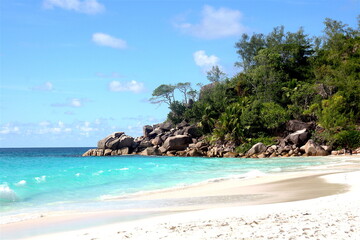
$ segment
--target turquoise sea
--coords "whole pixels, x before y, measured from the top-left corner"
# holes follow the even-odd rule
[[[244,178],[288,171],[298,171],[308,167],[331,163],[332,159],[323,157],[303,158],[287,158],[253,159],[238,158],[234,159],[224,158],[178,157],[120,156],[108,157],[80,157],[89,148],[24,148],[22,149],[0,149],[0,213],[6,215],[16,213],[64,210],[85,210],[109,207],[109,199],[118,196],[124,196],[141,192],[151,191],[184,186],[210,181],[218,181],[230,178]],[[113,202],[111,208],[125,209],[135,206],[130,202]]]

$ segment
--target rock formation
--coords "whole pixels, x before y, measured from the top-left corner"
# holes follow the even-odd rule
[[[221,143],[209,144],[205,141],[201,131],[196,125],[192,125],[184,121],[176,125],[166,122],[151,126],[147,125],[143,127],[143,136],[135,138],[127,135],[123,132],[116,132],[106,137],[98,142],[98,148],[89,150],[82,156],[108,156],[133,154],[146,155],[181,156],[189,156],[194,157],[198,156],[217,157],[249,157],[253,158],[274,157],[305,156],[322,156],[331,154],[331,147],[317,145],[311,138],[310,130],[315,129],[315,123],[307,123],[296,120],[290,120],[285,127],[288,135],[284,138],[278,140],[278,144],[267,146],[262,143],[258,143],[253,146],[244,155],[236,152],[234,143]],[[340,154],[338,152],[333,154]]]

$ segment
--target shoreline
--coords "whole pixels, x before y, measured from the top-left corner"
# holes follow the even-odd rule
[[[50,234],[52,239],[59,236],[70,234],[77,234],[88,231],[94,233],[93,229],[114,228],[120,228],[124,225],[133,224],[137,225],[142,221],[149,223],[156,219],[164,221],[183,214],[191,216],[197,216],[199,212],[214,211],[220,211],[225,209],[252,208],[256,206],[267,206],[314,201],[319,199],[350,194],[352,183],[337,180],[329,181],[333,176],[360,174],[360,158],[349,156],[347,160],[335,166],[321,166],[301,172],[273,174],[250,179],[238,179],[207,183],[180,189],[167,190],[153,193],[140,194],[126,199],[133,201],[145,201],[166,202],[171,206],[160,208],[137,209],[122,211],[105,211],[88,213],[64,212],[60,215],[46,214],[42,217],[9,224],[1,225],[1,233],[10,236],[12,231],[33,231],[28,233],[35,239],[44,239]],[[244,195],[253,197],[244,200]],[[41,230],[45,227],[47,231]],[[204,201],[209,203],[204,205]],[[67,226],[70,222],[71,227]]]

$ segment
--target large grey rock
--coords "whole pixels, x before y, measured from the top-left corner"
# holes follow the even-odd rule
[[[283,147],[284,148],[287,144],[287,139],[280,139],[279,142],[279,147]]]
[[[169,131],[174,127],[172,123],[170,122],[165,122],[161,124],[160,123],[159,128],[165,131]]]
[[[183,128],[187,126],[189,126],[189,124],[184,120],[176,126],[179,128]]]
[[[273,154],[271,153],[275,152],[274,148],[270,147],[268,149],[267,147],[267,151],[269,154]]]
[[[188,145],[189,148],[194,149],[196,148],[196,144],[194,143],[192,143]]]
[[[200,150],[196,149],[189,149],[191,150],[187,151],[187,156],[193,157],[202,156],[203,156],[202,152]]]
[[[148,132],[148,137],[151,139],[155,138],[155,137],[164,133],[164,131],[159,127],[156,128],[152,131],[149,133]]]
[[[116,154],[119,155],[126,155],[130,154],[130,150],[129,147],[124,147],[122,148],[117,150]]]
[[[104,149],[96,149],[96,151],[95,151],[93,156],[104,156]]]
[[[145,137],[149,137],[149,133],[153,131],[154,130],[152,126],[148,125],[145,125],[143,128],[143,136]]]
[[[174,132],[174,135],[185,135],[185,129],[183,128],[181,129],[179,129]]]
[[[110,156],[112,152],[112,150],[110,149],[105,149],[104,154],[104,156]]]
[[[153,125],[153,127],[154,129],[159,128],[163,130],[164,131],[169,131],[175,126],[170,122],[164,122],[162,123],[161,123]]]
[[[285,147],[279,146],[276,151],[278,154],[283,154],[281,153],[285,152]]]
[[[311,130],[309,129],[313,128],[313,124],[311,123],[307,123],[297,120],[291,120],[286,123],[286,130],[291,132],[295,132],[304,129]]]
[[[123,132],[116,132],[99,141],[98,144],[98,148],[101,149],[110,149],[114,150],[119,149],[125,147],[131,147],[134,142],[134,138],[123,134],[125,133]]]
[[[99,149],[103,149],[110,148],[112,148],[107,146],[112,146],[113,144],[117,144],[117,143],[116,139],[120,138],[124,133],[125,132],[116,132],[112,134],[99,141],[98,142],[97,146]]]
[[[135,149],[138,148],[138,147],[140,143],[141,142],[135,142],[135,140],[131,147],[131,149]]]
[[[120,143],[120,138],[116,138],[112,139],[109,139],[105,144],[105,149],[111,149],[115,150],[118,149],[119,141]]]
[[[332,147],[330,146],[325,145],[321,145],[321,146],[324,150],[330,154],[332,150]]]
[[[300,146],[306,143],[310,136],[310,134],[306,128],[299,130],[293,133],[288,135],[285,140],[288,142],[289,142],[296,145],[296,146]]]
[[[165,152],[166,154],[167,149],[166,151],[166,147],[165,149],[162,145],[160,148],[159,146],[159,151],[164,154]]]
[[[163,142],[160,136],[159,136],[155,137],[155,138],[151,140],[151,144],[156,146],[157,145],[161,145]]]
[[[119,139],[119,140],[118,144],[117,149],[119,149],[127,147],[132,147],[132,146],[134,142],[134,138],[130,136],[124,135],[122,135]]]
[[[163,136],[162,134],[161,139],[164,143],[168,137],[172,136],[173,135],[166,134],[164,135]]]
[[[85,157],[88,156],[96,156],[96,150],[98,149],[90,149],[83,154],[81,155]]]
[[[208,144],[204,143],[206,142],[200,141],[196,143],[195,146],[197,148],[201,149],[203,147],[208,147]]]
[[[201,130],[195,126],[193,124],[192,126],[188,126],[183,129],[185,129],[184,134],[187,135],[188,135],[194,138],[197,138],[202,136]]]
[[[305,145],[300,148],[303,149],[308,156],[324,156],[328,155],[328,152],[324,150],[321,146],[317,144],[311,139],[310,140],[309,139]]]
[[[192,141],[191,137],[190,137],[186,135],[178,135],[176,136],[168,137],[165,141],[162,147],[164,147],[167,151],[172,150],[185,150]]]
[[[137,146],[140,148],[145,148],[153,146],[153,144],[148,140],[143,139],[145,140],[141,141],[139,145]]]
[[[260,142],[252,146],[252,148],[248,151],[246,155],[250,156],[256,154],[260,154],[266,151],[267,149],[266,145],[264,145],[264,144]]]
[[[154,147],[148,147],[139,154],[141,155],[148,156],[157,155],[161,155],[161,151],[158,148]]]

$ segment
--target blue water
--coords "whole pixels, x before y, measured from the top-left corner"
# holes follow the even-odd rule
[[[310,166],[314,166],[329,163],[329,158],[283,158],[261,159],[246,159],[242,158],[232,159],[227,158],[171,157],[127,156],[101,157],[80,157],[88,148],[30,148],[28,149],[0,149],[0,212],[23,211],[40,208],[50,210],[68,207],[83,206],[90,203],[107,203],[103,200],[113,196],[123,196],[144,191],[151,191],[193,184],[213,179],[226,178],[240,178],[256,174],[270,174],[275,172],[294,171],[300,170]]]

